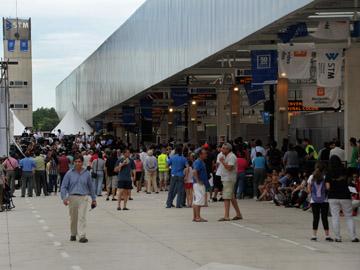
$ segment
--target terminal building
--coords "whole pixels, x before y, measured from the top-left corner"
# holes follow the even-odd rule
[[[83,118],[97,130],[105,130],[134,144],[141,142],[152,142],[165,143],[169,141],[207,142],[216,143],[241,137],[246,139],[259,138],[266,142],[276,139],[280,144],[284,139],[309,138],[319,148],[325,140],[340,139],[348,151],[348,137],[360,137],[360,123],[356,118],[359,112],[360,58],[359,35],[360,30],[358,1],[349,0],[176,0],[148,0],[87,59],[56,87],[56,109],[61,118],[74,106]]]
[[[16,62],[17,64],[9,66],[8,74],[9,74],[8,82],[9,86],[9,106],[13,111],[14,113],[24,126],[29,127],[33,127],[32,112],[33,107],[32,104],[32,59],[31,36],[31,19],[7,18],[3,18],[3,37],[4,59],[5,61]]]

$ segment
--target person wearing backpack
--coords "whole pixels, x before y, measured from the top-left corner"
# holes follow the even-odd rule
[[[325,173],[324,175],[325,165],[319,162],[316,165],[314,173],[309,177],[308,182],[308,192],[311,196],[311,201],[310,201],[312,209],[313,217],[313,235],[311,239],[313,241],[317,241],[317,234],[320,217],[321,216],[322,223],[325,231],[326,241],[331,242],[335,241],[330,237],[329,230],[329,224],[328,220],[329,206],[327,195],[330,187],[328,183],[325,182]]]

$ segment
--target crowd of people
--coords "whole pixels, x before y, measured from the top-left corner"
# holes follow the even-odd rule
[[[15,198],[16,180],[21,191],[19,196],[48,196],[60,192],[65,205],[69,205],[70,217],[72,215],[71,240],[76,239],[77,229],[77,216],[84,224],[88,194],[92,200],[91,206],[96,207],[98,197],[104,196],[107,201],[117,201],[117,211],[128,211],[133,192],[157,193],[168,192],[165,208],[180,208],[187,207],[193,209],[193,222],[208,222],[201,214],[201,208],[209,206],[209,202],[224,202],[224,215],[219,221],[241,220],[243,217],[238,204],[238,199],[249,197],[259,201],[270,201],[279,206],[302,208],[304,210],[312,209],[313,217],[313,235],[310,240],[316,241],[318,226],[321,218],[327,241],[341,241],[339,217],[344,215],[352,242],[358,242],[353,219],[360,205],[360,182],[359,178],[360,158],[359,152],[360,142],[353,138],[349,139],[352,149],[351,159],[347,162],[340,142],[336,140],[324,144],[324,148],[318,152],[308,139],[300,140],[294,145],[285,140],[280,149],[275,141],[263,147],[262,140],[253,140],[246,142],[241,138],[219,145],[210,145],[206,143],[201,145],[179,144],[155,145],[141,146],[138,150],[111,136],[96,136],[92,134],[79,134],[75,136],[66,136],[59,130],[56,137],[43,138],[38,132],[33,136],[27,133],[19,140],[24,156],[18,151],[14,151],[7,157],[0,158],[0,203],[6,190]],[[329,210],[331,214],[334,239],[330,237],[328,218]],[[229,217],[231,204],[237,214],[233,218]],[[85,233],[81,231],[80,238],[86,243]],[[0,211],[4,210],[2,205]]]

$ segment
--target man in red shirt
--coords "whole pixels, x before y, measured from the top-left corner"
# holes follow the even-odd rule
[[[70,161],[67,157],[65,152],[62,152],[61,155],[58,160],[58,169],[60,176],[60,188],[62,183],[62,182],[65,175],[68,172],[69,168]]]

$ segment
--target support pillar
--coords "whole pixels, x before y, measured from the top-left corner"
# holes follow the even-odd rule
[[[275,129],[275,139],[280,145],[284,138],[288,138],[288,96],[289,84],[288,79],[283,78],[279,78],[277,88],[275,100],[275,117],[274,121]]]
[[[230,140],[234,140],[238,137],[240,136],[240,107],[241,101],[239,88],[236,89],[238,90],[232,89],[231,90],[231,96],[230,101],[231,107],[231,114],[230,133]]]
[[[230,112],[228,104],[228,99],[229,91],[227,90],[218,90],[217,95],[217,133],[218,143],[224,142],[225,141],[226,142],[229,136],[229,116]]]
[[[359,87],[360,83],[360,48],[349,48],[345,54],[345,63],[344,86],[344,106],[345,104],[344,113],[344,134],[346,156],[348,161],[350,160],[351,152],[351,148],[348,140],[352,137],[359,138],[360,136],[359,106],[360,102],[360,91]]]
[[[188,131],[189,133],[189,142],[192,144],[197,144],[198,142],[197,137],[197,126],[198,122],[197,111],[197,105],[196,101],[192,101],[189,105],[188,125],[189,129]]]
[[[165,115],[162,120],[160,124],[159,133],[160,139],[160,143],[162,144],[166,144],[168,141],[168,117],[169,116]]]

